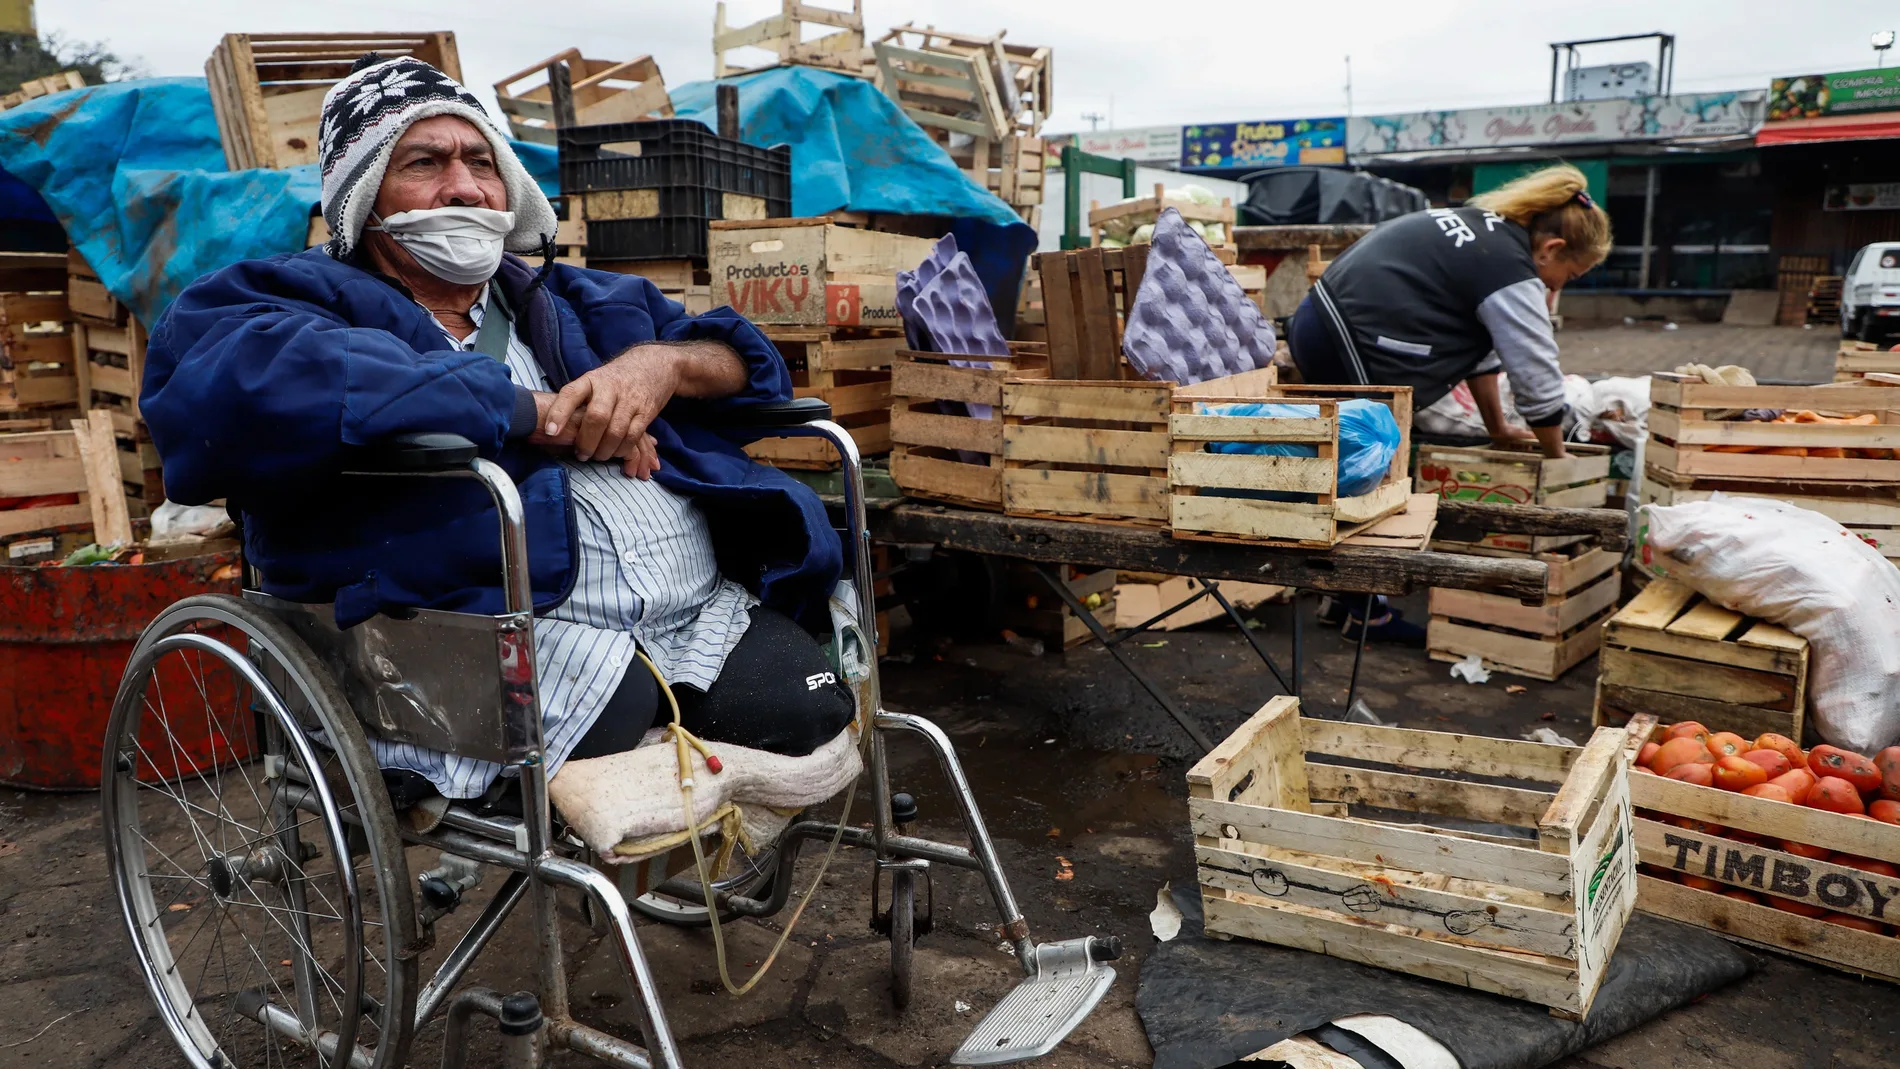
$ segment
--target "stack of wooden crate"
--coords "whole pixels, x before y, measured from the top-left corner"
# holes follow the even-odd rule
[[[553,102],[551,86],[545,79],[548,67],[565,63],[570,77],[570,90],[576,126],[672,117],[674,112],[659,65],[648,55],[622,62],[584,58],[578,48],[572,48],[495,82],[493,87],[498,105],[507,118],[513,138],[554,146],[560,119]],[[541,75],[540,83],[523,88],[519,84]]]
[[[78,390],[64,257],[54,253],[0,253],[0,430],[50,430],[77,411]]]
[[[1843,276],[1819,275],[1814,278],[1809,294],[1806,312],[1806,324],[1818,326],[1835,326],[1841,322],[1841,304]]]
[[[1885,349],[1874,343],[1855,340],[1843,340],[1837,353],[1834,378],[1835,382],[1854,382],[1873,374],[1900,374],[1900,351]]]
[[[861,0],[853,0],[849,11],[820,7],[797,0],[782,0],[780,13],[745,26],[732,27],[727,24],[725,0],[716,3],[712,46],[715,59],[714,78],[733,77],[780,65],[810,66],[859,77],[873,77],[873,60],[867,47]],[[753,49],[776,54],[776,62],[759,67],[729,64],[729,53],[738,49]],[[833,31],[810,39],[804,34],[806,25],[828,27]]]
[[[97,275],[76,249],[68,254],[69,296],[73,325],[72,351],[75,355],[79,398],[83,408],[108,413],[114,433],[120,467],[131,514],[137,520],[165,500],[160,459],[138,410],[138,396],[144,368],[146,332],[140,321],[99,282]]]
[[[720,220],[710,224],[709,247],[711,302],[732,307],[762,328],[784,355],[793,373],[796,395],[822,397],[832,405],[834,418],[851,431],[862,458],[891,451],[892,368],[904,346],[896,304],[896,273],[916,268],[935,244],[929,239],[842,226],[827,216],[806,219]],[[755,457],[781,466],[823,470],[837,466],[833,448],[819,439],[761,441],[748,449]]]
[[[1583,536],[1531,536],[1448,531],[1435,538],[1432,547],[1452,552],[1540,559],[1548,565],[1546,596],[1539,605],[1526,605],[1515,599],[1470,591],[1433,588],[1429,594],[1428,652],[1434,660],[1458,662],[1475,653],[1493,670],[1547,680],[1556,679],[1596,651],[1601,638],[1600,624],[1614,609],[1620,593],[1617,557]],[[1532,446],[1516,449],[1420,446],[1415,488],[1447,499],[1580,508],[1603,508],[1609,494],[1609,447],[1570,444],[1567,459],[1546,459]]]
[[[1891,558],[1900,558],[1900,430],[1900,381],[1877,372],[1853,382],[1819,386],[1719,386],[1673,374],[1653,375],[1641,502],[1668,505],[1706,500],[1715,492],[1781,499],[1833,518]],[[1810,412],[1832,419],[1859,418],[1863,423],[1767,422],[1709,418],[1752,409],[1789,413]]]
[[[462,76],[453,32],[440,31],[411,34],[330,32],[318,33],[226,34],[204,66],[227,165],[233,170],[252,168],[282,168],[319,162],[318,128],[323,98],[329,87],[347,76],[356,60],[373,51],[387,60],[409,55],[425,61],[459,82]]]
[[[1039,216],[1049,152],[1040,131],[1049,114],[1052,95],[1052,50],[1006,41],[1004,32],[991,36],[963,34],[907,24],[891,30],[874,45],[878,85],[903,111],[938,141],[976,184],[994,193],[1035,226]]]
[[[132,533],[123,496],[109,415],[93,412],[88,418],[64,420],[59,428],[0,434],[0,547],[5,549],[0,566],[33,565],[59,559],[90,540],[105,545],[131,543]]]
[[[21,82],[17,90],[0,96],[0,110],[5,110],[54,93],[83,88],[85,84],[83,77],[78,71],[70,70]]]

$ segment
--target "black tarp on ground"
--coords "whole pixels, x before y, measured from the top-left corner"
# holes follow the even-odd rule
[[[1429,201],[1420,190],[1372,174],[1321,167],[1292,166],[1253,173],[1241,179],[1249,186],[1249,197],[1237,208],[1240,225],[1287,225],[1374,224],[1429,207]]]
[[[1135,1005],[1156,1056],[1154,1069],[1219,1069],[1285,1039],[1351,1014],[1384,1014],[1400,1019],[1433,1037],[1458,1057],[1464,1069],[1532,1069],[1605,1041],[1746,975],[1752,965],[1745,951],[1708,932],[1639,913],[1628,923],[1588,1018],[1582,1024],[1555,1018],[1542,1006],[1298,950],[1242,940],[1220,941],[1204,937],[1198,890],[1172,892],[1185,917],[1178,937],[1156,945],[1141,967]]]

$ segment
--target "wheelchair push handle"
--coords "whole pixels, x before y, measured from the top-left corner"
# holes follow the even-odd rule
[[[439,432],[412,432],[393,436],[386,441],[360,449],[349,458],[348,467],[351,472],[369,474],[422,474],[466,470],[477,459],[478,451],[475,444],[461,435]]]
[[[819,397],[804,397],[786,400],[739,406],[720,412],[715,418],[715,425],[721,429],[766,431],[800,426],[813,421],[831,420],[832,414],[830,403]]]

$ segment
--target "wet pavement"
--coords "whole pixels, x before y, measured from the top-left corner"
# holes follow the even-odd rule
[[[1002,645],[946,644],[885,667],[887,705],[933,718],[953,735],[1032,931],[1043,939],[1118,933],[1129,947],[1108,1000],[1043,1066],[1142,1066],[1153,1060],[1132,1005],[1157,887],[1193,878],[1183,775],[1191,750],[1184,734],[1099,647],[1033,659]],[[902,1016],[890,1008],[887,942],[870,931],[870,867],[863,854],[841,851],[769,976],[742,1000],[722,992],[707,932],[645,926],[641,933],[688,1066],[883,1068],[940,1065],[1014,979],[1013,961],[997,943],[994,912],[975,874],[935,870],[932,931],[918,942],[915,1002]],[[0,793],[0,1066],[142,1068],[184,1064],[154,1017],[106,880],[95,796]],[[1755,976],[1562,1064],[1563,1068],[1891,1066],[1900,1041],[1900,988],[1764,955]],[[1499,675],[1480,687],[1455,681],[1419,651],[1369,649],[1358,691],[1380,718],[1407,726],[1517,737],[1541,726],[1578,740],[1588,733],[1594,661],[1553,685]],[[1155,634],[1127,651],[1219,739],[1280,690],[1234,629]],[[569,903],[565,913],[575,1015],[608,1030],[635,1037],[632,1007],[612,956]],[[918,833],[955,842],[959,829],[946,786],[922,746],[899,737],[892,745],[893,786],[919,798]],[[1308,707],[1335,716],[1345,703],[1352,648],[1335,633],[1308,630]],[[468,981],[506,991],[532,985],[531,936],[519,915],[472,970]],[[772,947],[777,920],[727,927],[732,973],[742,983]],[[442,925],[425,977],[499,881],[493,878]],[[1286,608],[1266,607],[1261,637],[1284,661]],[[416,1039],[412,1065],[438,1064],[442,1025],[434,1023]],[[478,1025],[471,1065],[495,1065],[493,1026]],[[815,877],[820,850],[809,850],[798,871],[801,891]],[[575,1056],[556,1055],[555,1066],[591,1064]],[[1401,602],[1422,616],[1422,597]],[[412,869],[434,861],[413,851]]]

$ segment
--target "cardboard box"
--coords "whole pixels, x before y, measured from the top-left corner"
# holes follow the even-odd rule
[[[1161,576],[1142,574],[1132,577],[1125,573],[1115,587],[1116,609],[1115,627],[1132,627],[1181,602],[1202,588],[1198,581],[1183,576]],[[1231,581],[1218,582],[1219,590],[1236,608],[1248,609],[1278,598],[1287,590],[1282,586]],[[1154,625],[1153,630],[1170,631],[1225,617],[1225,611],[1211,598],[1204,597],[1176,614]]]
[[[714,304],[728,305],[757,324],[848,327],[900,327],[895,303],[896,272],[913,269],[930,253],[934,240],[840,226],[825,217],[755,221],[721,220],[710,222],[709,260]]]

